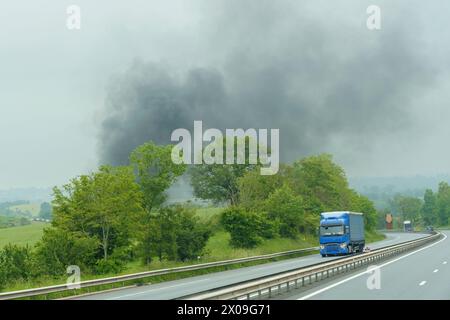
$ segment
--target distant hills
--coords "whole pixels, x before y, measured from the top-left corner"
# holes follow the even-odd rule
[[[373,201],[377,209],[384,209],[389,208],[391,199],[397,194],[399,194],[412,197],[423,198],[426,189],[431,189],[436,192],[440,181],[450,182],[450,175],[444,174],[443,175],[427,176],[415,175],[417,176],[389,177],[367,177],[349,178],[350,186]]]
[[[11,189],[6,189],[0,190],[0,202],[10,202],[22,200],[33,202],[47,202],[51,201],[52,188],[13,188]]]
[[[429,188],[433,190],[437,190],[438,184],[442,181],[450,182],[450,174],[441,174],[443,175],[427,176],[421,175],[411,176],[389,177],[357,177],[349,178],[349,182],[351,187],[362,193],[384,192],[389,193],[397,193],[414,194],[418,192],[422,193],[425,189]]]

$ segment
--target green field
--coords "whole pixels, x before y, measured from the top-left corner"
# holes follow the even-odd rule
[[[20,245],[25,245],[27,244],[32,245],[36,243],[42,236],[43,231],[44,227],[49,226],[49,223],[39,222],[33,222],[29,225],[9,228],[0,229],[0,249],[4,246],[9,243]]]
[[[221,207],[204,207],[196,209],[196,214],[203,220],[208,220],[212,217],[222,212],[225,208]]]
[[[15,210],[23,212],[27,212],[31,214],[33,216],[38,216],[40,211],[40,203],[30,203],[28,204],[24,204],[12,206],[10,208],[11,210]]]

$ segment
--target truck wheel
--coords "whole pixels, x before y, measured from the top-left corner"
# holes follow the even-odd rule
[[[320,255],[323,257],[327,257],[327,255],[325,254]]]

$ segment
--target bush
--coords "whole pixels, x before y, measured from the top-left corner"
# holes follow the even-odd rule
[[[33,275],[33,267],[34,263],[31,248],[27,246],[21,247],[16,245],[8,244],[0,252],[0,288],[4,287],[8,283],[10,283],[19,280],[26,280],[30,279]]]
[[[133,255],[132,247],[117,247],[107,259],[99,259],[96,263],[95,269],[96,273],[100,274],[113,273],[118,273],[124,270],[127,262],[132,261]]]
[[[179,230],[177,233],[177,249],[178,259],[183,261],[193,259],[195,259],[202,254],[208,240],[212,233],[211,229],[206,225],[199,222],[199,218],[195,216],[195,212],[182,211],[180,215],[180,221]]]
[[[100,274],[117,273],[123,271],[126,263],[118,259],[114,259],[110,257],[107,260],[103,259],[97,261],[95,269],[96,273]]]
[[[157,256],[160,260],[164,259],[173,260],[184,260],[194,259],[201,255],[212,232],[210,226],[200,222],[193,209],[183,207],[178,205],[161,208],[158,214],[150,217],[150,221],[146,223],[140,247],[140,252],[146,264],[150,263],[153,257]]]
[[[159,233],[160,239],[158,239],[157,248],[157,254],[160,260],[164,259],[173,260],[177,260],[177,233],[179,230],[179,213],[171,208],[167,207],[162,209],[157,217],[157,225],[159,228]]]
[[[270,194],[264,204],[264,208],[268,213],[268,217],[272,220],[279,221],[279,232],[282,237],[293,238],[297,238],[300,232],[305,230],[305,215],[301,196],[295,195],[293,191],[286,185],[285,185]]]
[[[1,290],[6,286],[7,282],[6,273],[4,269],[2,268],[0,268],[0,290]]]
[[[44,230],[44,234],[42,239],[36,246],[36,253],[41,271],[49,275],[62,275],[66,273],[66,268],[70,265],[77,265],[85,272],[91,271],[96,265],[96,256],[99,245],[98,240],[76,233],[66,232],[62,232],[62,230],[50,228]]]
[[[222,212],[221,222],[225,229],[231,234],[230,245],[234,247],[249,248],[255,247],[261,243],[265,222],[263,217],[253,212],[246,211],[237,207],[232,207]]]
[[[275,219],[271,219],[268,214],[265,212],[260,214],[260,226],[259,233],[262,238],[268,239],[272,239],[277,237],[280,235],[280,231],[281,224],[279,220]]]

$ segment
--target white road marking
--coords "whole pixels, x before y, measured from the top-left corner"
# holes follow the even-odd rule
[[[421,281],[423,282],[420,282],[419,286],[422,286],[426,284],[426,281]]]
[[[345,279],[325,287],[312,293],[297,299],[298,300],[305,300],[310,298],[321,293],[338,286],[349,281],[361,276],[361,275],[368,274],[372,271],[370,270],[368,271],[364,271],[362,272]],[[429,248],[438,244],[443,241],[447,240],[447,235],[443,234],[444,238],[438,241],[427,246],[414,251],[407,254],[399,257],[393,260],[387,262],[378,266],[380,268],[381,268],[388,265],[403,259],[409,256],[417,253],[421,251]]]
[[[447,264],[447,261],[445,261],[444,260],[443,265]]]
[[[192,285],[192,282],[186,282],[188,283],[183,283],[170,286],[167,286],[159,288],[153,288],[145,291],[141,291],[136,293],[126,294],[121,296],[117,296],[105,299],[108,300],[115,300],[127,297],[139,295],[148,293],[153,291],[162,290],[175,287],[186,285]],[[203,280],[194,281],[197,282],[209,281],[211,279],[201,279]]]
[[[435,273],[436,273],[440,270],[438,269],[436,269],[432,272]]]

